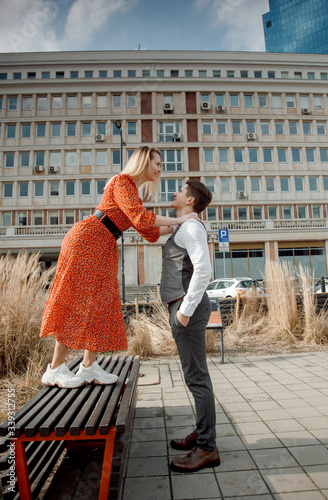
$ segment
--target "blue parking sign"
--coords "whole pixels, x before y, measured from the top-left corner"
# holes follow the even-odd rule
[[[219,251],[229,251],[229,233],[228,229],[220,229],[222,230],[218,230],[219,244]]]

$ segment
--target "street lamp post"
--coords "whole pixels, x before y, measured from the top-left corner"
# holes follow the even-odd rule
[[[125,304],[125,281],[124,260],[124,233],[122,233],[121,240],[121,275],[122,297],[122,303]],[[120,133],[120,169],[122,172],[123,166],[123,146],[127,146],[123,139],[122,134],[122,124],[120,120],[116,120],[115,124],[118,129]]]
[[[136,242],[137,252],[137,285],[140,286],[140,280],[139,263],[139,242],[140,244],[143,240],[141,237],[137,236],[132,236],[130,239],[132,243]]]

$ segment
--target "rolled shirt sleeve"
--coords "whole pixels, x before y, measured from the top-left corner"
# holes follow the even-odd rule
[[[186,294],[180,307],[180,312],[186,316],[191,317],[201,300],[211,278],[211,272],[212,272],[209,252],[207,238],[207,233],[202,223],[194,219],[188,219],[181,227],[174,237],[174,242],[179,246],[186,250],[193,265],[193,274]]]

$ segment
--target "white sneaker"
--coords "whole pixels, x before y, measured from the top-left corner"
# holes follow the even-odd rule
[[[49,363],[46,371],[42,377],[42,384],[52,386],[56,385],[62,388],[75,388],[84,385],[84,382],[72,372],[68,368],[64,362],[58,367],[52,370]]]
[[[89,383],[93,381],[97,384],[113,384],[117,382],[118,376],[114,374],[107,372],[101,368],[99,364],[95,361],[91,366],[87,368],[81,363],[77,372],[76,375],[78,377]]]

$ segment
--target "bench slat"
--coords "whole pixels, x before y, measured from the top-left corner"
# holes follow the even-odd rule
[[[94,386],[90,384],[81,388],[77,396],[70,408],[70,411],[64,414],[56,425],[55,428],[55,432],[56,436],[63,436],[69,428],[70,425],[73,420],[83,404],[88,398],[94,387]],[[72,391],[76,391],[78,389],[68,389]]]
[[[99,425],[99,430],[100,434],[106,434],[109,432],[109,428],[118,402],[121,396],[123,386],[131,366],[133,357],[129,356],[128,360],[126,362],[118,381],[117,382],[113,393],[110,399],[107,404],[106,408]]]
[[[138,381],[139,367],[140,366],[139,359],[140,359],[138,355],[134,360],[129,377],[120,405],[116,421],[116,427],[118,433],[123,433],[126,429],[127,419],[129,415],[129,410],[133,402],[132,398],[136,393],[135,387]]]
[[[111,385],[106,385],[100,397],[96,407],[85,425],[85,431],[87,435],[91,435],[95,434],[96,429],[105,408],[108,400],[111,396],[115,386]],[[119,376],[125,361],[125,356],[122,356],[119,361],[113,373]]]

